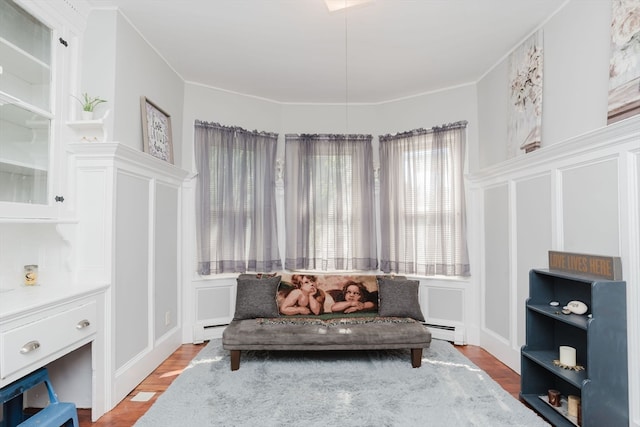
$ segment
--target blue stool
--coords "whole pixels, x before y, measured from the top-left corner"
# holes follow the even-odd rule
[[[3,405],[3,419],[0,423],[0,427],[10,427],[19,426],[23,427],[32,426],[42,426],[53,427],[68,426],[79,427],[76,408],[74,403],[60,402],[59,401],[50,381],[46,368],[41,368],[7,386],[0,389],[0,401]],[[45,383],[47,389],[50,402],[48,406],[31,416],[23,413],[23,393],[41,383]]]

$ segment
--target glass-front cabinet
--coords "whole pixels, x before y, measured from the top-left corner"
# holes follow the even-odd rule
[[[25,217],[54,217],[54,201],[52,181],[53,151],[53,133],[55,120],[54,87],[54,31],[35,18],[11,0],[0,0],[0,218]]]

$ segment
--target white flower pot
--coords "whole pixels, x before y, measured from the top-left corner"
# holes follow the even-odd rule
[[[88,121],[89,120],[93,120],[93,111],[86,111],[82,110],[81,113],[82,120]]]

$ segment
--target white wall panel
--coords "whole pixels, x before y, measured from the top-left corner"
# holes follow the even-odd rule
[[[155,324],[155,338],[157,339],[178,324],[179,279],[178,266],[178,254],[179,248],[176,242],[180,241],[178,237],[179,216],[179,193],[178,188],[157,182],[155,189],[155,195],[154,246],[154,293],[153,297],[155,302],[154,320]]]
[[[149,269],[149,179],[132,175],[125,172],[118,172],[116,179],[116,215],[115,234],[116,238],[115,255],[115,275],[114,288],[115,304],[118,310],[114,320],[117,343],[115,350],[115,369],[121,368],[130,360],[149,346]]]
[[[111,248],[110,241],[111,236],[108,218],[112,215],[112,204],[110,199],[103,197],[106,193],[110,192],[112,183],[110,174],[104,167],[95,167],[78,168],[76,178],[76,193],[83,202],[78,204],[77,215],[79,220],[78,229],[78,247],[84,249],[77,251],[76,281],[81,282],[90,277],[92,281],[105,283],[111,281],[111,266],[109,252]]]
[[[234,316],[235,307],[232,303],[235,299],[235,286],[223,286],[211,288],[198,288],[196,292],[197,315],[196,320],[200,322],[208,323],[212,324],[217,323],[227,323]]]
[[[501,185],[486,189],[484,195],[484,257],[485,261],[484,302],[484,324],[485,328],[508,340],[510,336],[510,281],[509,214],[509,194],[507,185]]]
[[[517,260],[515,272],[516,282],[514,288],[516,294],[515,309],[517,319],[524,319],[525,311],[525,302],[529,295],[529,269],[536,268],[547,265],[548,251],[552,246],[552,219],[553,215],[552,206],[551,175],[547,173],[543,175],[526,178],[515,183],[515,207],[516,253]],[[525,323],[520,321],[513,324],[517,325],[515,347],[520,348],[525,342]]]
[[[562,202],[564,250],[572,252],[616,256],[620,255],[619,222],[619,208],[618,169],[616,159],[606,159],[601,161],[583,164],[564,170],[562,174]]]
[[[192,293],[192,299],[187,306],[188,313],[186,313],[191,326],[188,337],[191,342],[198,343],[208,339],[216,338],[220,338],[223,329],[232,319],[235,313],[236,277],[226,277],[212,280],[206,280],[194,282],[195,287]],[[213,327],[218,325],[218,329]]]
[[[435,321],[444,320],[446,324],[455,323],[460,323],[464,322],[465,318],[463,311],[464,307],[464,291],[460,289],[451,289],[435,287],[427,287],[426,307],[427,323],[431,323],[429,319]]]

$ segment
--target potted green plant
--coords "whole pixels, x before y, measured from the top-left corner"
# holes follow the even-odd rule
[[[107,101],[98,97],[89,96],[87,92],[84,92],[79,99],[79,97],[74,96],[75,99],[79,101],[82,107],[82,120],[93,120],[93,114],[94,108],[98,105]]]

